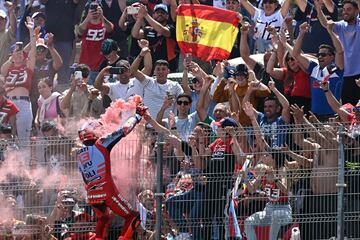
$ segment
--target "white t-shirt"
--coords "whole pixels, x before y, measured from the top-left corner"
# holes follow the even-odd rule
[[[110,97],[112,101],[114,101],[120,98],[126,101],[128,100],[129,96],[135,95],[136,94],[142,96],[143,90],[143,88],[135,78],[131,78],[127,84],[123,84],[118,81],[113,83],[109,83],[105,84],[110,88],[108,96]]]
[[[175,119],[177,131],[183,141],[187,141],[189,136],[193,130],[196,126],[196,125],[200,120],[198,116],[197,112],[193,112],[186,117],[188,118],[180,119],[176,115]],[[166,118],[162,120],[168,127],[168,119]]]
[[[265,12],[264,11],[260,9],[256,9],[255,14],[253,18],[253,21],[257,23],[256,24],[254,36],[255,39],[261,38],[265,40],[270,41],[271,37],[269,32],[265,30],[267,26],[271,25],[272,26],[279,32],[281,28],[284,21],[280,10],[279,10],[275,12],[271,15],[269,16],[265,16]]]
[[[167,82],[163,84],[158,83],[155,78],[151,77],[147,77],[142,83],[143,87],[143,99],[144,105],[148,107],[150,112],[151,116],[156,117],[159,110],[163,104],[164,100],[167,95],[167,92],[171,92],[175,99],[178,95],[183,93],[183,89],[178,82],[167,80]],[[174,100],[174,105],[166,110],[163,117],[167,117],[170,111],[175,112],[175,102]]]

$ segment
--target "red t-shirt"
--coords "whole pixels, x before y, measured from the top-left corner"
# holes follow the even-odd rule
[[[265,177],[262,183],[263,189],[270,202],[288,202],[288,194],[286,193],[281,192],[281,191],[277,186],[275,182],[271,183],[267,182]]]
[[[293,86],[285,86],[284,84],[284,89],[285,93],[290,93],[291,96],[295,96],[302,97],[311,98],[311,86],[310,81],[309,74],[300,69],[300,70],[294,73],[293,72],[293,77],[294,81],[292,85]],[[282,68],[284,72],[284,76],[285,76],[283,80],[285,82],[288,76],[288,69],[286,68]]]
[[[15,105],[15,103],[10,100],[6,99],[5,100],[5,101],[0,100],[0,123],[7,124],[9,123],[9,119],[14,115],[15,115],[19,112],[19,108]]]
[[[8,72],[8,73],[5,79],[5,89],[7,93],[11,91],[17,87],[23,87],[30,91],[32,82],[33,72],[33,71],[29,69],[25,66],[16,67],[14,66],[10,66]]]
[[[80,56],[79,63],[86,64],[89,66],[92,71],[98,71],[101,64],[105,59],[101,52],[101,46],[106,36],[106,31],[104,23],[94,24],[88,23],[86,32],[82,36],[82,43],[81,52]]]

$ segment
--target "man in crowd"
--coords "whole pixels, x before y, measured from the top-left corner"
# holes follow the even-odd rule
[[[168,80],[167,77],[170,71],[168,62],[164,60],[159,60],[155,62],[155,67],[154,72],[155,78],[144,75],[141,71],[137,70],[134,75],[138,81],[139,80],[144,88],[143,93],[143,101],[145,105],[149,107],[149,111],[152,116],[156,116],[158,112],[158,107],[162,105],[165,97],[170,96],[176,99],[184,91],[178,82]],[[175,111],[174,105],[168,109],[163,115],[167,116],[171,110]]]
[[[178,67],[178,54],[177,50],[175,26],[168,23],[169,17],[169,13],[167,5],[163,4],[159,4],[155,6],[152,16],[149,15],[145,6],[141,4],[139,11],[136,22],[132,30],[132,36],[137,39],[142,39],[144,38],[148,40],[151,51],[154,65],[156,61],[163,59],[168,62],[170,71],[175,71]],[[145,19],[150,25],[140,29]]]
[[[332,22],[327,22],[323,12],[318,9],[318,7],[320,0],[315,1],[317,7],[319,19],[322,25],[326,28],[330,25],[334,24],[333,28],[333,32],[337,34],[343,46],[344,56],[344,66],[346,66],[344,69],[344,79],[342,85],[342,89],[341,98],[344,103],[350,103],[355,106],[360,98],[360,92],[357,87],[355,80],[360,78],[360,62],[358,53],[360,52],[360,31],[359,8],[358,3],[354,0],[347,0],[343,1],[343,8],[342,12],[343,20],[334,23]]]
[[[320,45],[319,50],[317,54],[318,62],[313,61],[307,56],[301,53],[301,46],[304,35],[309,29],[309,25],[305,22],[300,27],[300,32],[293,49],[293,55],[306,70],[310,73],[311,89],[312,102],[311,105],[311,111],[321,118],[319,120],[325,120],[334,113],[326,100],[325,93],[320,87],[322,81],[330,81],[330,90],[339,101],[341,94],[341,87],[343,79],[344,67],[344,52],[343,47],[338,37],[333,30],[334,24],[329,22],[327,29],[331,37],[335,49],[328,45]]]
[[[0,66],[2,66],[2,64],[8,60],[9,53],[10,47],[14,42],[15,44],[15,40],[17,25],[16,23],[15,8],[17,6],[10,1],[4,1],[4,5],[8,12],[8,16],[7,14],[4,10],[0,9]],[[7,23],[9,19],[9,26],[7,29]]]
[[[75,73],[79,73],[81,75],[73,74],[70,88],[63,93],[64,96],[60,104],[60,107],[62,111],[66,112],[68,117],[72,117],[79,118],[83,116],[90,116],[98,118],[104,111],[102,100],[98,90],[88,85],[87,84],[89,79],[90,69],[87,65],[83,64],[79,64],[75,69]]]
[[[95,1],[88,4],[85,10],[86,16],[84,20],[79,24],[75,31],[78,36],[81,37],[82,41],[79,63],[86,64],[90,67],[90,78],[88,83],[92,85],[94,82],[98,72],[99,67],[104,60],[104,56],[101,52],[101,47],[107,33],[112,32],[113,28],[113,24],[106,19],[103,15],[102,6]]]

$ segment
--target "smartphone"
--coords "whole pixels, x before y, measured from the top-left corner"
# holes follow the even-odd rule
[[[109,74],[121,74],[125,72],[125,69],[122,67],[111,67],[109,70]]]
[[[192,59],[192,54],[190,53],[186,53],[185,56],[185,60],[187,65],[189,65],[191,63]]]
[[[98,6],[99,5],[95,3],[91,3],[93,4],[90,4],[89,10],[95,12],[97,10]]]
[[[139,7],[129,6],[127,10],[127,13],[131,15],[138,14],[139,10]]]
[[[16,52],[19,51],[23,50],[23,42],[16,42],[15,46],[15,50]]]
[[[74,76],[76,80],[81,79],[83,78],[82,73],[81,71],[75,71],[74,74]]]
[[[168,91],[166,92],[167,96],[168,99],[173,99],[174,98],[174,94],[170,91]]]

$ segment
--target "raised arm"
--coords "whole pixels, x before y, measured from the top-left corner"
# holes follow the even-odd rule
[[[147,14],[147,10],[145,9],[144,11],[144,6],[141,5],[139,9],[138,15],[137,16],[136,21],[132,29],[131,33],[133,37],[133,38],[138,39],[143,39],[144,37],[144,33],[142,29],[141,28],[144,21],[145,14]]]
[[[188,65],[186,59],[187,58],[184,58],[183,63],[183,68],[182,83],[182,87],[184,91],[185,94],[190,95],[191,95],[191,89],[189,85],[188,72]]]
[[[314,0],[314,4],[317,12],[317,17],[320,23],[323,27],[327,28],[327,20],[322,10],[322,5],[323,1],[321,0]]]
[[[251,16],[252,17],[254,17],[256,10],[256,8],[247,0],[240,0],[241,6],[243,6],[246,10]]]
[[[154,29],[158,34],[163,36],[166,37],[170,37],[171,35],[169,27],[165,26],[164,26],[151,17],[147,11],[146,7],[144,5],[140,5],[139,13],[140,11],[144,12],[144,16],[145,20],[149,23],[150,26],[154,28]]]
[[[329,82],[327,81],[322,81],[320,85],[320,86],[324,92],[328,103],[334,112],[336,112],[339,116],[342,122],[347,123],[349,120],[349,116],[350,118],[351,114],[341,107],[341,103],[338,101],[330,90],[329,87]]]
[[[196,110],[199,117],[200,121],[205,121],[205,120],[208,116],[208,109],[204,106],[206,105],[205,100],[206,102],[207,95],[209,95],[209,90],[212,83],[214,81],[212,77],[209,76],[203,80],[203,85],[200,91],[197,103],[196,104]]]
[[[310,62],[308,58],[304,56],[301,52],[301,47],[303,39],[305,34],[309,29],[309,24],[306,22],[305,22],[300,25],[300,31],[298,37],[295,42],[295,44],[293,50],[293,55],[303,67],[303,68],[308,69],[310,64]]]
[[[285,18],[287,15],[289,11],[291,4],[291,0],[285,0],[282,4],[280,11],[283,18]]]
[[[257,121],[257,115],[255,110],[253,106],[250,102],[245,102],[244,105],[244,111],[246,115],[250,118],[253,128],[257,144],[262,152],[267,152],[270,147],[266,141],[259,125]]]
[[[6,9],[7,9],[10,20],[9,18],[9,28],[12,40],[13,39],[15,39],[16,35],[17,28],[17,24],[15,12],[16,4],[15,4],[10,1],[4,1],[3,4]]]
[[[164,99],[163,103],[158,113],[157,112],[156,120],[159,124],[163,124],[163,123],[162,119],[163,121],[165,111],[172,106],[174,101],[173,97],[166,96]]]
[[[48,33],[48,41],[47,45],[49,50],[49,52],[53,61],[53,67],[55,71],[57,71],[62,67],[63,63],[63,61],[60,55],[55,48],[53,44],[53,40],[54,36],[52,33]]]
[[[100,91],[104,95],[108,95],[110,90],[109,86],[105,85],[104,84],[104,79],[107,74],[109,74],[109,69],[110,71],[111,66],[106,66],[108,67],[103,68],[99,73],[96,78],[94,83],[94,87]]]
[[[288,101],[284,95],[276,88],[275,83],[274,81],[269,81],[268,85],[270,89],[275,95],[280,103],[282,107],[282,118],[286,124],[290,122],[290,105]]]
[[[277,59],[277,54],[276,52],[272,52],[271,56],[267,64],[266,71],[271,76],[276,79],[282,80],[283,78],[284,80],[284,74],[285,74],[283,69],[279,68],[275,68],[275,64]]]
[[[333,44],[335,48],[335,63],[338,68],[342,70],[344,69],[344,50],[341,42],[338,36],[333,32],[334,22],[331,20],[330,19],[327,23],[327,30],[331,38]]]
[[[226,127],[225,129],[226,133],[227,133],[231,136],[233,141],[232,148],[233,151],[236,157],[237,163],[241,165],[243,164],[246,159],[246,156],[241,148],[237,138],[237,135],[235,130],[234,127]]]
[[[255,66],[257,62],[250,56],[250,50],[248,42],[248,34],[250,25],[248,23],[244,23],[240,30],[241,30],[240,47],[240,55],[241,57],[248,66],[250,69],[254,70]]]
[[[301,11],[302,12],[304,13],[305,12],[308,1],[306,0],[297,0],[295,1],[297,5]]]
[[[126,22],[128,14],[127,11],[128,13],[128,9],[129,8],[125,7],[124,11],[123,11],[118,23],[119,26],[122,31],[125,31],[127,29],[127,25],[128,23]]]
[[[131,65],[130,68],[131,73],[139,80],[142,82],[145,78],[145,75],[149,76],[151,74],[152,68],[152,59],[151,52],[149,48],[149,44],[148,40],[144,39],[140,39],[142,40],[138,40],[138,44],[141,49],[141,50],[139,54],[135,59]],[[138,71],[138,69],[142,60],[144,60],[144,68],[140,71]]]
[[[27,17],[26,26],[28,28],[30,36],[30,46],[31,46],[28,57],[27,64],[27,68],[28,68],[33,71],[35,67],[36,59],[36,42],[40,29],[38,26],[35,30],[34,27],[34,23],[32,18],[31,17]]]

